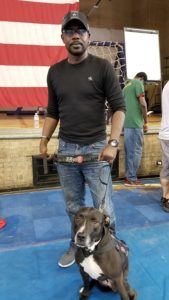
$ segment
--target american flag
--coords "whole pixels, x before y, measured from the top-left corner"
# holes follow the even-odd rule
[[[0,108],[20,107],[47,106],[47,86],[46,79],[48,70],[50,65],[66,57],[67,53],[60,36],[61,34],[61,25],[64,15],[71,10],[79,10],[79,0],[0,0]]]

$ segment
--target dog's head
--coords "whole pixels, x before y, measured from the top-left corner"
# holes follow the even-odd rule
[[[79,209],[74,218],[74,235],[75,233],[74,240],[75,244],[79,247],[84,247],[88,249],[89,250],[94,250],[95,246],[98,244],[101,239],[103,235],[104,226],[108,226],[109,224],[109,216],[107,215],[103,212],[95,208],[89,207],[85,207]]]

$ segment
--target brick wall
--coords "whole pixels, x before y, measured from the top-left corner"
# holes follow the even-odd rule
[[[160,141],[159,143],[158,134],[153,132],[149,132],[149,133],[144,135],[144,143],[141,162],[140,167],[138,171],[138,177],[144,177],[159,176],[160,171],[162,167],[156,164],[158,160],[161,160]],[[119,167],[119,177],[122,178],[125,176],[124,152],[124,139],[122,135],[121,137],[120,146]]]
[[[0,138],[0,190],[16,189],[25,188],[29,188],[33,187],[32,155],[39,155],[39,144],[40,140],[39,137],[22,138],[18,138],[14,137],[9,139],[5,138]],[[141,164],[138,175],[141,176],[158,176],[160,171],[161,167],[156,165],[157,160],[161,159],[160,145],[157,132],[150,132],[144,136],[144,146],[142,159]],[[119,178],[124,178],[124,155],[123,136],[121,136],[120,142],[119,165]],[[57,146],[57,140],[55,136],[49,141],[49,153],[54,153]]]
[[[1,139],[0,142],[0,190],[11,189],[22,188],[33,187],[33,181],[32,160],[32,155],[39,155],[39,146],[40,138],[35,138],[19,139],[15,138],[13,139]],[[57,142],[56,138],[52,138],[49,143],[49,153],[54,153],[56,148]]]

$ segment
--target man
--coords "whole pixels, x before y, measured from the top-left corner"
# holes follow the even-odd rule
[[[169,212],[169,80],[165,85],[162,92],[162,111],[161,126],[159,134],[160,141],[162,154],[162,168],[160,174],[160,180],[162,189],[162,193],[161,204],[164,210],[164,211]]]
[[[41,142],[40,143],[40,151],[43,157],[47,155],[47,144],[60,120],[58,156],[61,160],[57,164],[58,172],[61,184],[63,188],[66,206],[66,210],[71,222],[75,214],[79,208],[85,205],[84,201],[85,191],[85,183],[87,183],[91,191],[94,207],[99,208],[101,205],[110,216],[112,231],[115,231],[115,218],[112,200],[112,184],[109,165],[116,157],[120,135],[123,127],[125,113],[125,105],[120,87],[114,70],[110,63],[103,59],[92,55],[88,53],[89,38],[90,38],[89,28],[86,17],[80,12],[72,11],[67,14],[64,18],[61,31],[62,31],[61,37],[68,52],[68,58],[52,66],[49,70],[47,79],[48,83],[48,100],[47,117],[44,124]],[[109,143],[107,145],[106,138],[105,100],[106,98],[113,112],[111,135]],[[59,266],[63,267],[67,267],[74,263],[75,249],[72,239],[68,251],[63,255],[59,261]],[[72,158],[73,162],[67,163],[63,161],[65,157]],[[91,158],[96,157],[93,162]]]
[[[124,125],[124,137],[125,159],[125,180],[124,184],[127,186],[137,186],[143,184],[137,177],[137,172],[140,164],[142,153],[143,139],[143,135],[145,131],[146,133],[148,129],[147,118],[147,106],[144,93],[144,87],[143,83],[147,80],[147,75],[143,72],[138,72],[133,80],[129,80],[123,90],[123,94],[125,99],[127,112],[126,113]]]

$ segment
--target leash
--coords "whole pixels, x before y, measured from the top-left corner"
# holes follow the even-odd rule
[[[101,183],[107,186],[106,187],[105,193],[101,202],[100,207],[99,205],[99,210],[102,214],[104,210],[103,208],[105,203],[105,200],[107,191],[108,183],[111,176],[113,166],[113,162],[112,164],[109,164],[110,168],[110,171],[107,178],[107,182],[103,182],[101,179],[100,177],[100,179]],[[104,165],[102,168],[105,167]]]
[[[54,162],[63,163],[80,163],[89,162],[98,161],[98,155],[84,155],[68,156],[55,154],[53,160],[54,158]]]
[[[80,164],[79,163],[91,162],[98,161],[98,155],[84,155],[70,156],[54,154],[53,159],[52,157],[53,162],[60,163],[68,163],[68,164],[72,163],[72,164],[76,163]],[[44,157],[43,160],[43,168],[45,176],[47,173],[48,175],[48,161],[47,157]]]

